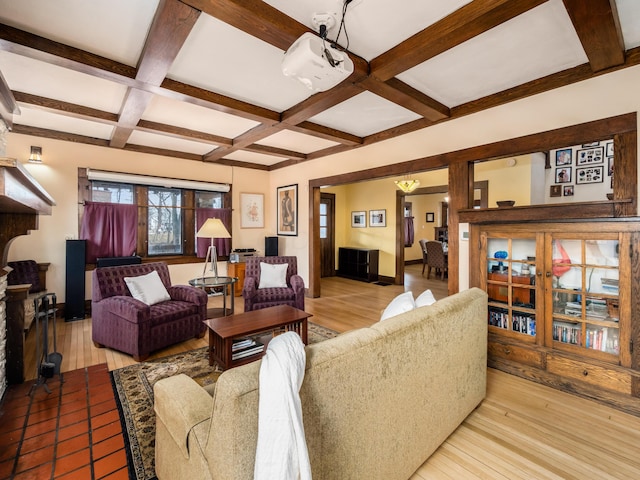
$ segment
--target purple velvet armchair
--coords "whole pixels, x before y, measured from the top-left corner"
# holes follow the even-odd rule
[[[92,340],[97,347],[107,347],[130,354],[137,361],[144,361],[152,351],[195,337],[204,337],[208,296],[203,290],[187,285],[171,285],[168,267],[162,262],[98,268],[92,272]],[[132,297],[124,278],[145,275],[156,270],[171,299],[150,306]]]
[[[304,300],[305,292],[304,281],[297,273],[297,257],[291,256],[271,256],[269,257],[247,257],[246,261],[245,276],[243,294],[245,305],[245,311],[251,311],[278,305],[289,305],[304,311]],[[279,287],[273,288],[258,288],[260,284],[261,262],[273,265],[284,264],[288,264],[286,275],[286,288]]]

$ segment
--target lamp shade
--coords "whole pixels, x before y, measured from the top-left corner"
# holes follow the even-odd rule
[[[203,238],[231,238],[231,236],[224,225],[220,219],[214,218],[208,218],[202,226],[197,232],[196,237]]]
[[[420,183],[419,180],[415,179],[403,179],[405,180],[395,181],[395,183],[400,190],[404,191],[402,192],[408,193],[414,190],[418,187]]]

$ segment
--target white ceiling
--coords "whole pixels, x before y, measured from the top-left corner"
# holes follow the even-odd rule
[[[12,118],[15,131],[65,139],[66,133],[87,138],[87,142],[98,139],[115,148],[142,147],[168,150],[173,156],[260,168],[276,168],[290,159],[301,160],[383,139],[391,129],[428,128],[433,122],[455,117],[455,108],[591,62],[562,0],[543,1],[513,18],[497,20],[495,26],[472,30],[491,21],[488,4],[500,11],[502,2],[483,0],[409,0],[393,3],[383,0],[355,0],[348,6],[345,20],[350,52],[358,56],[367,70],[355,83],[350,80],[316,97],[299,82],[282,74],[280,66],[286,46],[292,42],[268,43],[259,36],[287,38],[302,25],[315,30],[312,19],[317,13],[332,13],[339,24],[342,0],[252,0],[245,2],[219,0],[231,10],[241,3],[248,9],[224,21],[202,12],[159,81],[134,79],[154,22],[160,22],[155,13],[168,5],[206,5],[213,2],[201,0],[113,0],[0,0],[0,70],[21,111]],[[390,75],[395,84],[374,78],[380,65],[412,54],[413,50],[391,50],[429,27],[434,35],[413,49],[443,51]],[[640,47],[640,2],[636,0],[615,0],[625,51]],[[132,86],[148,100],[128,130],[122,113],[133,105],[127,102]],[[448,20],[464,12],[470,37],[449,46],[450,38],[462,36]],[[251,35],[242,30],[243,16],[259,15]],[[178,35],[183,18],[162,39],[162,48]],[[439,103],[437,118],[427,118],[420,107]],[[112,138],[125,135],[125,144],[118,146]],[[339,25],[330,28],[328,38],[334,40]],[[338,40],[343,47],[347,46],[344,29]],[[466,20],[479,12],[485,12],[485,18]],[[44,36],[44,41],[29,36],[22,33]],[[274,18],[287,21],[280,28]],[[397,97],[398,88],[410,90]],[[98,60],[82,52],[105,57]],[[75,110],[83,106],[97,111]],[[7,25],[22,32],[8,31]]]

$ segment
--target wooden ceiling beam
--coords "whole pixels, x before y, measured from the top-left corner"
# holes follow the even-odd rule
[[[589,60],[592,70],[595,72],[623,64],[625,60],[625,48],[615,0],[590,0],[586,2],[582,0],[562,0]]]
[[[303,153],[285,149],[255,143],[247,146],[243,148],[243,150],[261,154],[273,156],[290,159],[306,160],[307,155]]]
[[[17,102],[27,105],[29,108],[38,109],[63,115],[74,118],[113,125],[117,124],[118,118],[117,114],[105,111],[58,100],[17,91],[14,94]]]
[[[420,115],[428,120],[433,121],[441,120],[450,116],[449,108],[445,105],[440,103],[396,78],[392,78],[384,82],[369,77],[361,83],[366,89],[375,94]]]
[[[166,77],[170,68],[196,22],[200,12],[176,0],[160,0],[140,57],[136,74],[136,80],[148,85],[159,86]],[[126,145],[129,137],[140,120],[153,97],[152,93],[138,89],[130,88],[123,102],[117,126],[114,130],[111,141],[111,146],[121,148]]]
[[[126,145],[130,135],[137,125],[141,117],[151,101],[153,97],[151,93],[130,87],[124,100],[121,111],[118,118],[118,123],[113,132],[112,137],[110,142],[110,146],[116,148],[122,148]]]
[[[386,52],[371,60],[370,64],[372,76],[382,81],[386,81],[405,71],[434,57],[521,14],[546,2],[548,0],[474,0],[436,23],[414,35]]]
[[[165,97],[184,102],[251,120],[259,122],[276,122],[280,121],[280,113],[239,100],[234,99],[202,88],[183,83],[167,78],[162,83],[161,87],[155,92]]]
[[[355,135],[351,134],[310,122],[304,122],[294,125],[282,125],[285,129],[323,139],[345,145],[354,146],[362,145],[362,138]]]
[[[193,140],[217,146],[232,146],[233,140],[229,138],[194,130],[146,120],[140,120],[134,130],[152,133],[161,133],[176,138],[188,140]]]
[[[200,12],[177,0],[161,0],[151,25],[138,65],[136,79],[147,84],[159,86],[166,77],[168,72],[184,44],[199,16]]]
[[[4,121],[6,128],[10,130],[13,125],[13,114],[20,114],[20,111],[13,94],[0,70],[0,121]]]
[[[0,24],[0,49],[12,53],[96,77],[116,82],[129,87],[141,86],[135,81],[136,69],[132,67],[103,57],[26,32],[4,24]]]

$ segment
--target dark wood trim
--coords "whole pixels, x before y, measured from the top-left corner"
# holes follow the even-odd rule
[[[637,132],[636,112],[623,115],[530,135],[419,159],[375,168],[309,180],[310,191],[329,185],[334,186],[449,167],[450,197],[457,199],[450,204],[449,239],[449,253],[450,265],[454,265],[455,271],[450,267],[449,292],[454,294],[459,288],[458,280],[459,250],[459,222],[493,223],[498,220],[517,222],[572,218],[581,219],[616,218],[621,213],[632,216],[637,214]],[[595,141],[607,140],[615,137],[622,145],[614,160],[614,179],[625,177],[624,189],[615,194],[615,201],[609,201],[554,205],[542,205],[530,207],[515,207],[507,209],[495,209],[489,208],[473,209],[473,162],[537,152],[546,152],[551,149]],[[396,232],[396,278],[404,266],[403,246],[401,233]],[[314,232],[310,237],[310,269],[314,266],[313,260],[320,253],[311,251]],[[309,275],[318,283],[317,294],[319,294],[319,273],[312,270]],[[470,266],[478,263],[473,263],[476,250],[473,246],[470,250]],[[402,202],[397,195],[396,210],[402,212]],[[625,168],[630,168],[633,174],[626,175]],[[625,199],[620,198],[622,193],[631,195]],[[471,242],[479,240],[471,238]],[[614,189],[619,185],[615,182]]]
[[[321,280],[320,235],[319,219],[321,192],[319,186],[313,187],[309,186],[309,267],[310,265],[309,278],[310,284],[308,290],[313,298],[321,297]]]
[[[562,0],[589,60],[591,69],[595,72],[623,64],[625,59],[625,48],[615,1],[607,0],[590,0],[586,2],[582,0]]]
[[[371,75],[381,81],[385,81],[456,46],[501,24],[545,2],[547,0],[475,0],[461,8],[382,54],[371,61]]]
[[[404,235],[404,216],[405,198],[406,194],[400,190],[396,190],[395,214],[396,218],[395,227],[396,237],[395,254],[395,276],[393,282],[398,285],[404,285],[404,267],[405,259],[404,252],[405,248]]]

